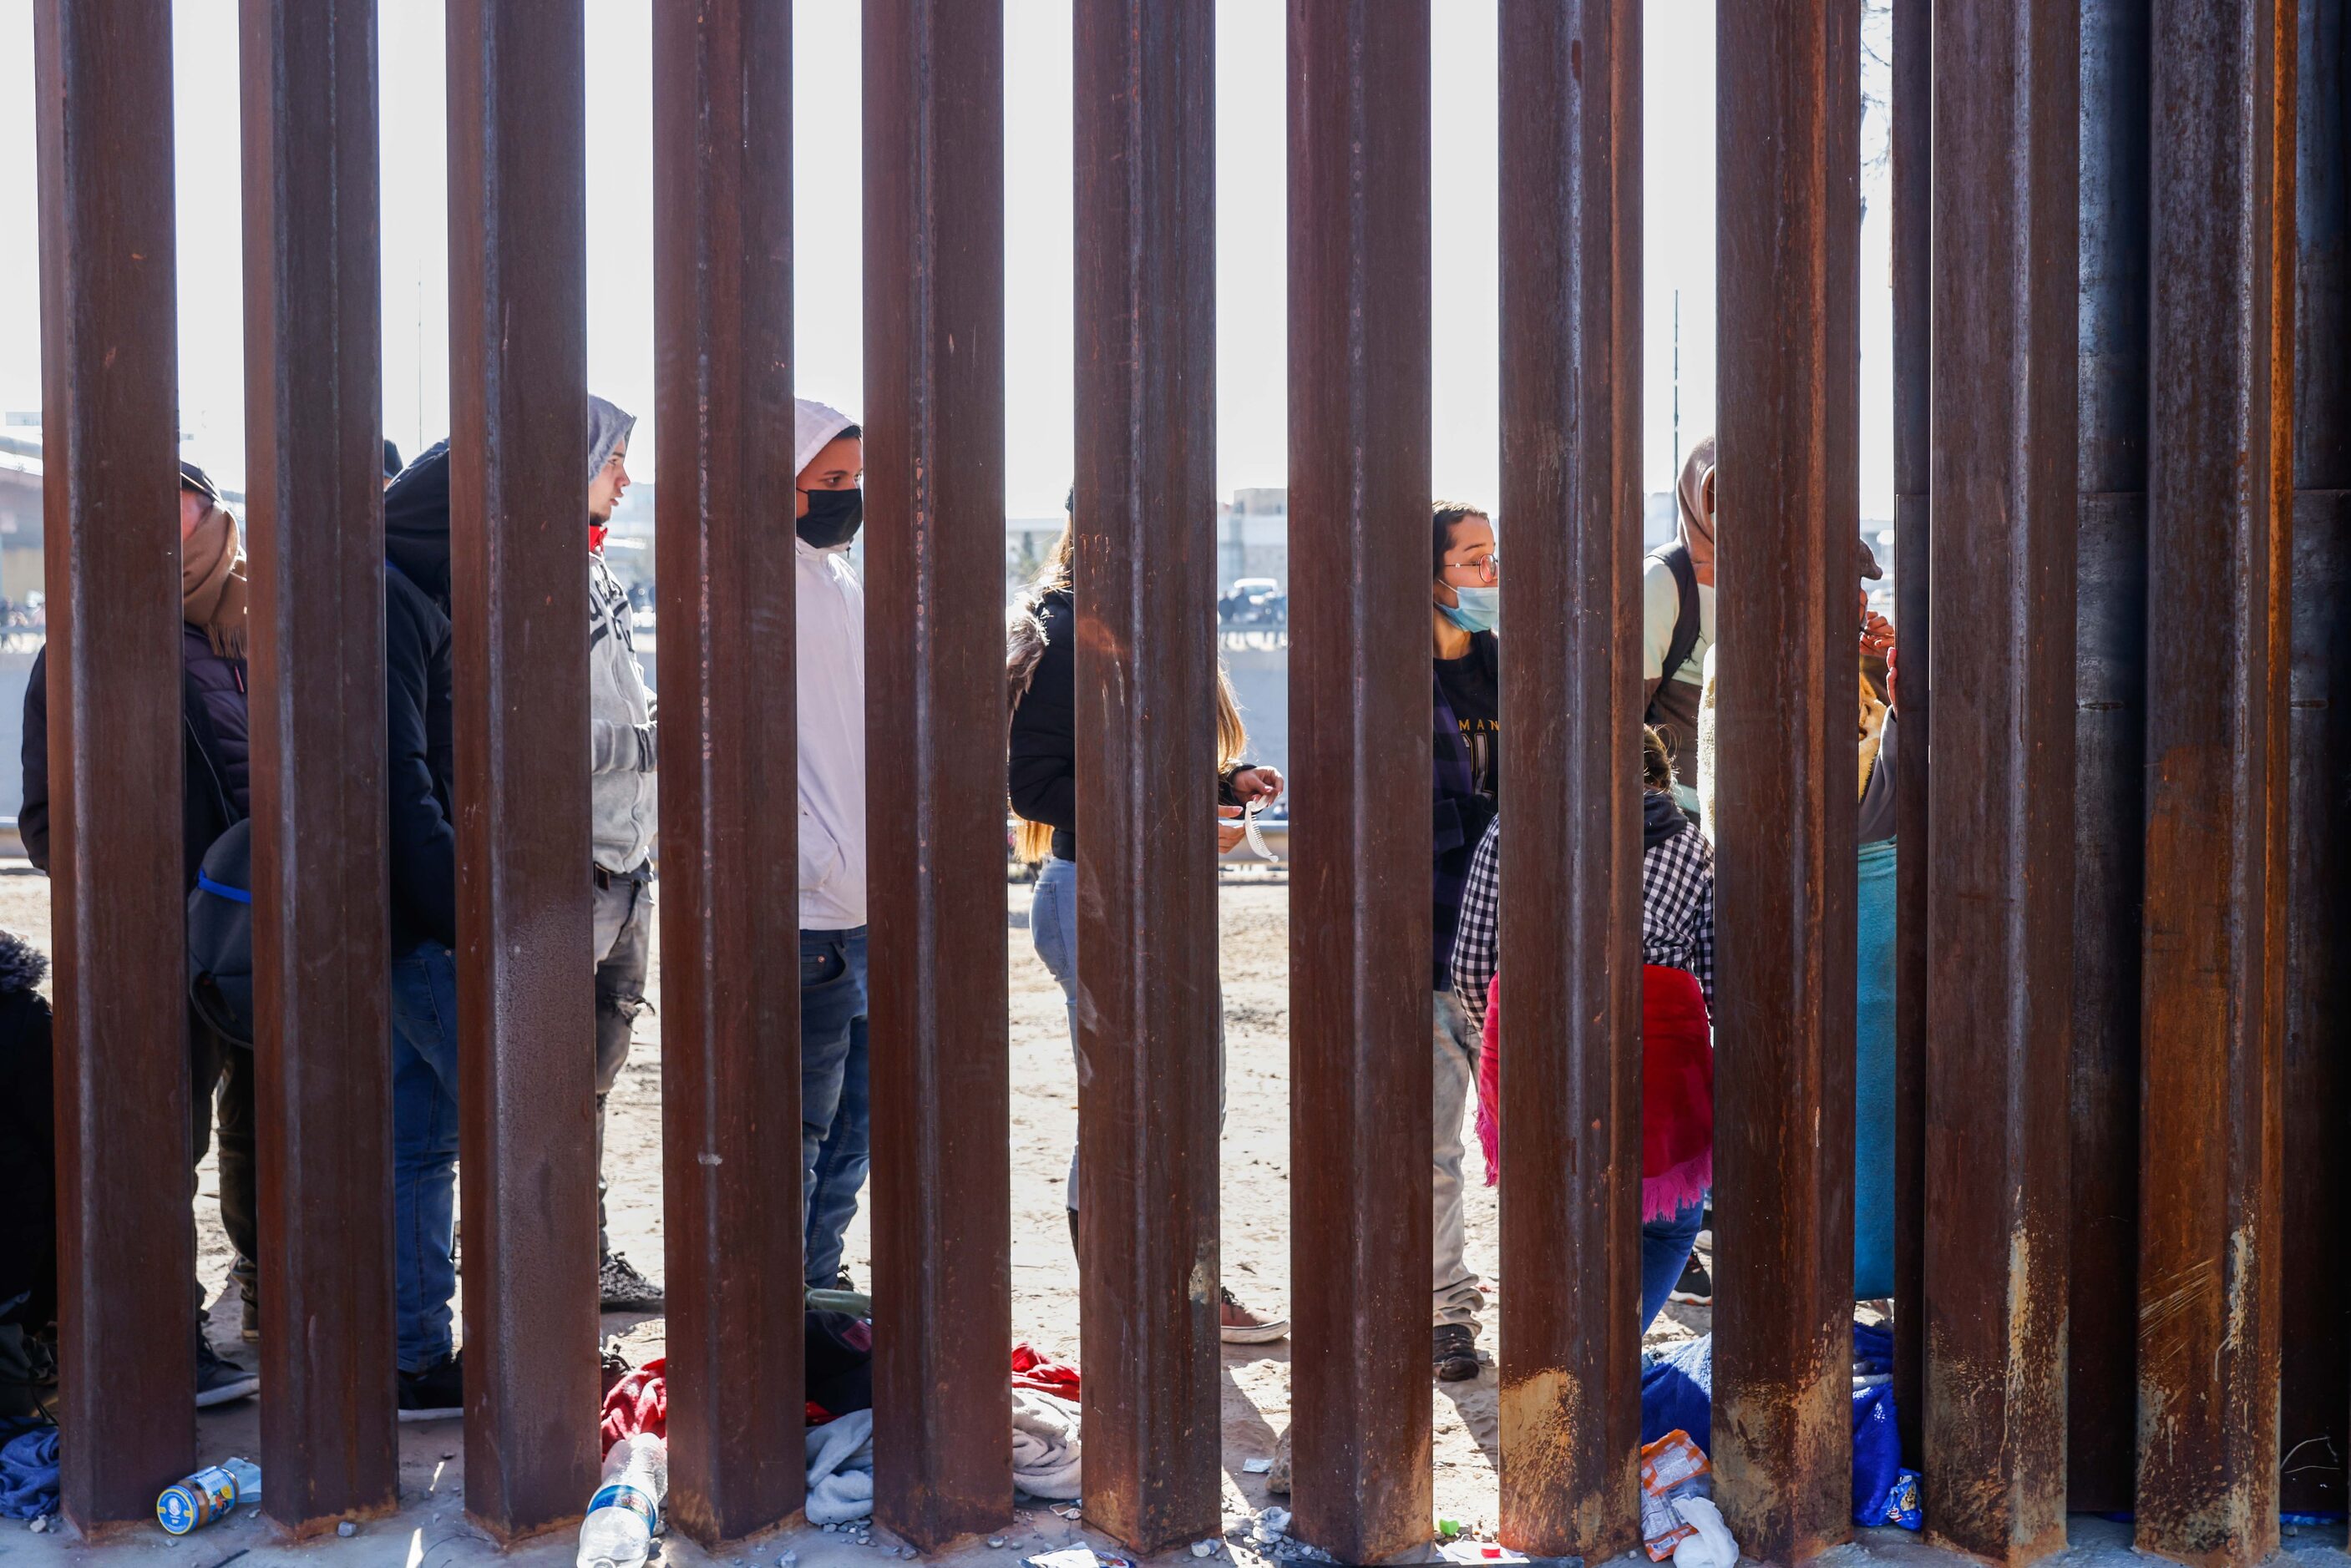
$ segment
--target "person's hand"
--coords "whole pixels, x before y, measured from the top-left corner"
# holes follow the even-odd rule
[[[1270,805],[1281,794],[1284,782],[1279,771],[1271,766],[1258,766],[1238,770],[1230,776],[1229,783],[1233,794],[1244,804]]]
[[[1886,658],[1895,645],[1895,631],[1891,623],[1883,616],[1867,609],[1865,599],[1861,620],[1860,649],[1865,655]]]
[[[1217,830],[1219,856],[1228,853],[1239,844],[1245,836],[1245,829],[1240,820],[1244,811],[1241,806],[1221,805],[1217,808],[1219,817],[1223,819]]]

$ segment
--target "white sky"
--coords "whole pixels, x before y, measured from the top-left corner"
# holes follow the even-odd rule
[[[1073,468],[1070,0],[1007,0],[1008,514],[1057,515]],[[1277,0],[1217,0],[1219,489],[1286,482],[1283,7]],[[1434,0],[1434,493],[1494,501],[1499,486],[1495,0]],[[1674,302],[1679,290],[1683,445],[1710,427],[1714,393],[1714,0],[1646,0],[1646,489],[1669,489],[1677,464],[1671,426]],[[175,0],[175,130],[178,161],[181,397],[186,455],[240,487],[244,458],[235,0]],[[446,432],[445,108],[440,7],[425,0],[382,0],[381,14],[383,144],[385,431],[409,453]],[[585,0],[590,53],[589,385],[640,415],[632,472],[653,478],[650,0]],[[862,233],[857,210],[826,195],[858,189],[857,0],[799,0],[795,30],[796,311],[799,389],[860,413],[862,401]],[[0,293],[10,324],[0,338],[0,410],[40,407],[32,0],[0,2]],[[1888,264],[1881,172],[1871,181],[1862,253],[1862,514],[1891,516]]]

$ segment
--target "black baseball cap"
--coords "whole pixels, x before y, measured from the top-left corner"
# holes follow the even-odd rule
[[[181,489],[197,493],[214,504],[219,504],[220,498],[217,487],[202,468],[183,459],[179,463]]]
[[[393,441],[387,438],[382,442],[382,454],[383,474],[386,479],[395,477],[404,466],[400,450]]]

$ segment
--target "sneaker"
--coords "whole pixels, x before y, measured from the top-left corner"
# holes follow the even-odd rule
[[[1435,1325],[1432,1334],[1432,1358],[1435,1376],[1438,1381],[1452,1382],[1469,1380],[1478,1376],[1480,1367],[1474,1343],[1474,1331],[1469,1324]]]
[[[1713,1299],[1713,1289],[1709,1269],[1694,1250],[1679,1280],[1669,1293],[1668,1301],[1693,1305],[1710,1306]]]
[[[649,1311],[663,1307],[665,1298],[664,1290],[643,1276],[620,1252],[607,1254],[600,1268],[600,1302],[603,1311],[624,1312]]]
[[[216,1352],[206,1339],[198,1338],[194,1405],[201,1409],[254,1396],[258,1391],[259,1376]]]
[[[418,1372],[401,1372],[398,1378],[398,1419],[402,1422],[435,1420],[460,1417],[464,1413],[462,1366],[460,1357],[455,1354],[436,1365]]]
[[[257,1343],[260,1338],[260,1327],[256,1296],[248,1293],[241,1297],[240,1307],[241,1338],[247,1343]]]
[[[1220,1339],[1227,1344],[1260,1344],[1280,1341],[1287,1336],[1289,1325],[1288,1319],[1270,1319],[1262,1317],[1238,1301],[1228,1289],[1220,1287]]]

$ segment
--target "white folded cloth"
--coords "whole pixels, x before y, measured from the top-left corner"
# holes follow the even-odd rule
[[[872,1410],[853,1411],[805,1432],[808,1468],[806,1517],[813,1524],[840,1524],[871,1515],[874,1495]]]
[[[1082,1494],[1079,1403],[1039,1390],[1017,1388],[1011,1390],[1014,1480],[1019,1489],[1034,1496],[1050,1500],[1075,1500]]]

